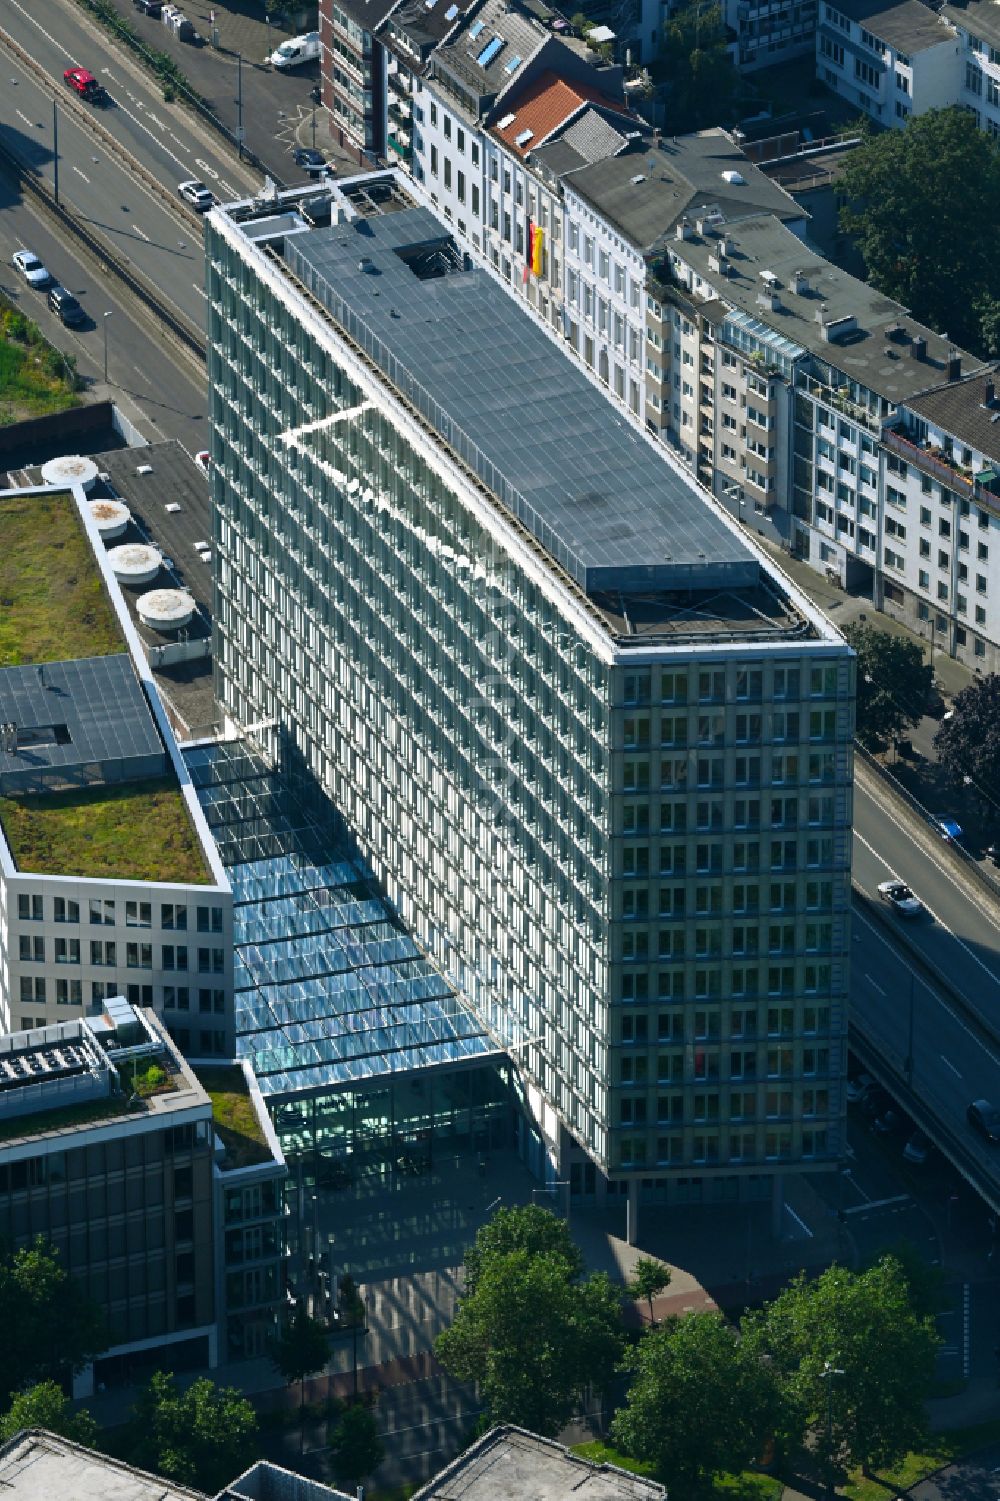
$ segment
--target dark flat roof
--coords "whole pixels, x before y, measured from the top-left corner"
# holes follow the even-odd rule
[[[953,39],[952,35],[933,10],[921,0],[833,0],[835,8],[897,51],[905,54],[914,53]]]
[[[759,561],[688,480],[672,468],[486,271],[465,267],[451,237],[431,211],[416,208],[290,236],[284,242],[284,260],[353,339],[362,341],[391,382],[457,452],[507,510],[514,513],[559,566],[587,591],[754,587],[759,577]]]
[[[38,665],[8,667],[0,671],[0,722],[16,726],[16,749],[7,749],[0,739],[0,789],[9,794],[78,780],[86,772],[87,781],[101,783],[156,775],[164,770],[165,752],[150,709],[128,654]]]
[[[965,6],[948,5],[942,6],[941,15],[954,26],[959,28],[1000,49],[1000,5],[994,0],[969,0]]]

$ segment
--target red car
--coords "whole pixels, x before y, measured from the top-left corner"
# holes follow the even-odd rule
[[[93,74],[82,68],[70,68],[64,71],[64,83],[89,102],[97,104],[103,104],[107,98],[104,88]]]

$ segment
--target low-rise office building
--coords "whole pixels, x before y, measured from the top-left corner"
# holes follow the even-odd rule
[[[911,117],[958,103],[962,84],[957,33],[944,14],[916,0],[822,0],[820,21],[816,33],[816,72],[826,85],[886,128],[903,128]]]
[[[0,1238],[11,1247],[27,1246],[39,1235],[54,1246],[67,1273],[105,1310],[111,1339],[110,1347],[76,1379],[75,1393],[137,1380],[168,1361],[171,1369],[195,1369],[264,1352],[284,1297],[282,1232],[284,1161],[249,1070],[207,1068],[200,1077],[185,1061],[154,1014],[112,996],[98,1015],[0,1036]]]
[[[106,996],[119,994],[164,1016],[181,1046],[196,1056],[232,1057],[232,899],[226,877],[180,755],[122,591],[146,600],[160,570],[160,553],[147,544],[103,540],[91,504],[81,491],[39,489],[0,493],[0,527],[4,533],[5,659],[0,665],[0,1022],[4,1030],[34,1028],[99,1009]]]

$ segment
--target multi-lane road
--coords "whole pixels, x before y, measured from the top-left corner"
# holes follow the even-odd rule
[[[932,827],[922,822],[865,768],[859,765],[855,788],[854,879],[863,896],[856,899],[852,951],[852,1024],[859,1038],[882,1061],[885,1077],[960,1169],[1000,1207],[1000,1149],[988,1146],[966,1123],[967,1105],[982,1096],[1000,1103],[1000,912],[989,892],[948,851]],[[877,883],[895,877],[906,881],[928,909],[924,917],[905,919],[879,905]]]

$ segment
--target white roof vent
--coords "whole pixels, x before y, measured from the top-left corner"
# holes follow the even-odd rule
[[[772,287],[776,285],[778,281],[777,275],[772,271],[767,268],[759,272],[760,279],[768,286]]]
[[[741,185],[745,185],[746,180],[740,171],[733,169],[729,169],[722,172],[722,177],[728,184],[736,186]]]
[[[44,484],[52,486],[65,486],[80,485],[85,492],[92,489],[98,478],[98,466],[92,459],[78,455],[71,455],[53,459],[41,465],[41,477]]]
[[[102,539],[108,541],[118,538],[124,534],[131,518],[128,506],[120,500],[101,499],[88,502],[91,517],[95,524]]]
[[[498,121],[497,130],[503,130],[507,128],[513,123],[516,118],[516,112],[506,114]]]
[[[533,138],[534,132],[532,128],[526,128],[518,133],[515,139],[515,144],[518,148],[522,148]]]
[[[107,555],[108,561],[119,583],[135,589],[152,582],[160,571],[162,560],[162,556],[158,549],[150,545],[137,543],[120,545],[110,550]]]
[[[633,185],[638,185],[646,180],[644,174],[639,173],[630,178],[630,183]]]

